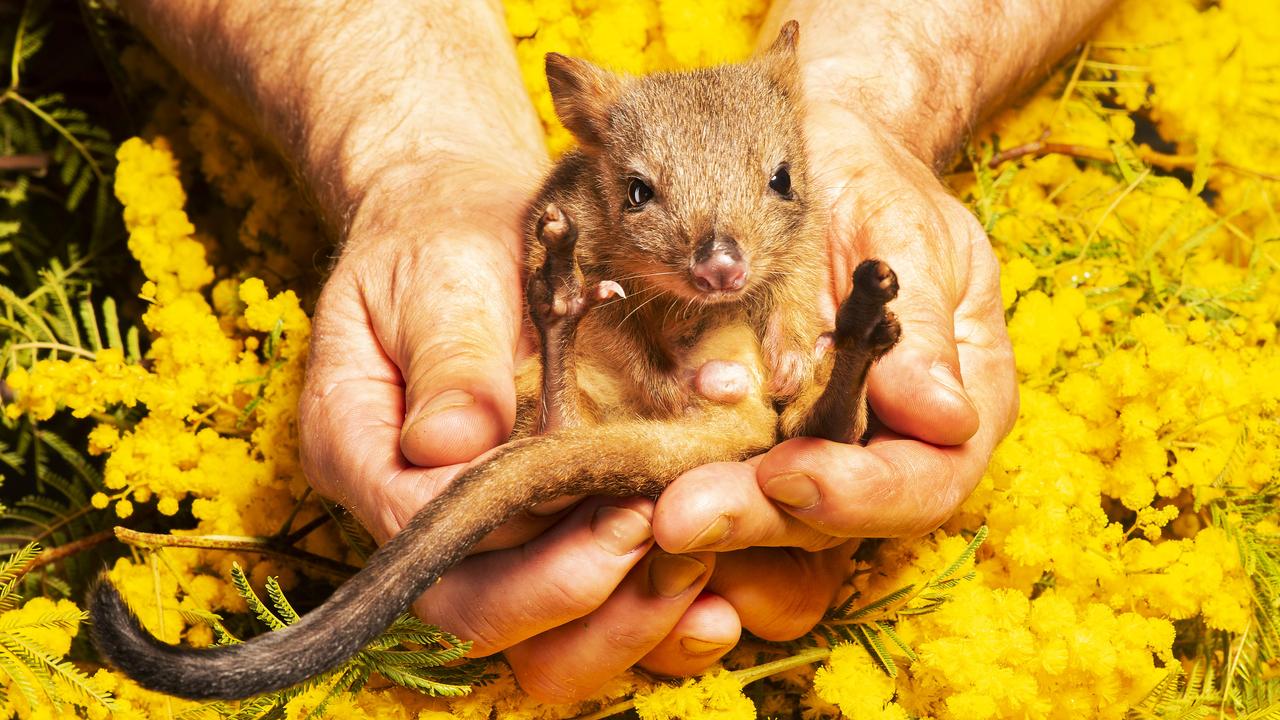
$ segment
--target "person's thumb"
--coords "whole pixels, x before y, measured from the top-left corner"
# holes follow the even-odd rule
[[[979,422],[977,410],[963,386],[953,324],[953,311],[935,288],[914,288],[902,281],[899,298],[888,306],[898,317],[902,330],[900,342],[872,368],[869,379],[869,400],[878,418],[894,432],[938,445],[955,445],[965,442],[976,432]]]
[[[470,242],[454,237],[446,251],[434,254],[413,274],[420,274],[409,287],[421,290],[395,301],[395,340],[389,349],[405,383],[405,410],[400,443],[402,453],[411,464],[432,467],[467,462],[508,439],[515,415],[514,356],[519,327],[518,273],[513,259],[499,251],[494,253],[494,242]]]

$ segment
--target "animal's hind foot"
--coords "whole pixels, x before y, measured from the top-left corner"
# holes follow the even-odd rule
[[[622,287],[614,281],[603,281],[586,288],[575,254],[577,228],[570,217],[551,202],[537,223],[537,238],[546,250],[544,262],[529,278],[526,288],[526,299],[532,321],[539,330],[545,333],[566,325],[573,326],[594,306],[613,297],[626,297]]]
[[[864,352],[876,360],[890,350],[899,340],[902,331],[897,319],[885,306],[899,294],[897,276],[887,263],[876,259],[862,261],[853,273],[853,289],[838,310],[835,331],[833,340],[838,350]]]

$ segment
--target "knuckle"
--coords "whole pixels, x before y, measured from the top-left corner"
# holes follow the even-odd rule
[[[497,613],[486,612],[486,608],[483,603],[459,603],[447,610],[448,618],[443,618],[427,609],[418,609],[416,613],[426,621],[448,627],[459,636],[472,642],[471,657],[483,657],[501,651],[513,644],[512,635],[504,620],[498,617]]]
[[[567,566],[563,568],[549,568],[543,585],[532,602],[533,612],[541,616],[568,617],[576,618],[587,614],[599,607],[608,597],[612,587],[600,572],[579,572]],[[573,565],[580,569],[582,564],[579,558]],[[537,563],[537,558],[529,561]]]

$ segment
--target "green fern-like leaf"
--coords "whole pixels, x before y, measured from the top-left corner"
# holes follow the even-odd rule
[[[251,587],[243,570],[238,563],[233,563],[231,572],[233,583],[238,593],[243,597],[252,613],[272,630],[281,630],[289,625],[270,610]]]
[[[34,618],[22,618],[0,615],[0,673],[7,675],[11,686],[16,686],[31,707],[50,707],[62,709],[64,697],[83,707],[98,705],[112,710],[113,704],[110,694],[97,689],[84,672],[43,645],[38,639],[38,633],[53,630],[72,632],[87,616],[77,608],[56,608]],[[39,548],[32,543],[13,555],[0,568],[0,612],[14,609],[18,598],[14,590],[22,574],[39,553]]]
[[[21,599],[14,591],[26,569],[42,550],[37,543],[30,543],[10,556],[0,567],[0,612],[4,612],[14,608]]]
[[[350,660],[335,670],[312,679],[302,685],[259,698],[267,704],[242,705],[234,714],[227,712],[223,716],[252,718],[267,717],[300,693],[319,686],[333,687],[332,691],[311,711],[322,710],[341,692],[353,692],[364,686],[371,674],[376,673],[407,688],[438,696],[455,696],[467,693],[472,685],[485,679],[483,662],[464,660],[472,645],[451,634],[407,615],[397,619],[386,631]],[[242,568],[237,564],[232,565],[232,582],[254,615],[273,631],[286,627],[301,619],[274,577],[265,582],[267,598],[274,610],[252,589]],[[220,643],[239,642],[223,626],[219,617],[210,613],[183,611],[189,619],[207,624],[214,628]]]
[[[888,649],[886,638],[908,661],[914,661],[917,655],[896,632],[895,622],[902,616],[925,614],[935,611],[952,597],[946,592],[959,584],[975,577],[973,572],[959,573],[975,556],[988,534],[987,528],[982,526],[957,558],[924,585],[909,584],[863,605],[855,607],[859,596],[855,595],[828,612],[826,618],[813,629],[807,639],[810,644],[821,640],[832,646],[842,642],[855,642],[861,644],[881,668],[893,678],[897,673],[897,666]]]

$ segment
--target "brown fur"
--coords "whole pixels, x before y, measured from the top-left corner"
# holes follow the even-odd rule
[[[527,301],[543,353],[520,370],[518,419],[513,441],[462,475],[425,507],[328,601],[285,630],[266,633],[240,645],[199,650],[162,643],[143,630],[110,583],[100,582],[89,595],[94,637],[104,656],[145,687],[188,697],[236,699],[286,687],[341,665],[387,626],[479,540],[506,519],[536,503],[567,495],[656,495],[679,474],[706,462],[744,459],[800,432],[854,442],[865,429],[865,371],[897,340],[897,326],[883,306],[897,292],[893,274],[884,264],[868,260],[855,274],[854,293],[841,307],[832,349],[815,369],[814,346],[820,332],[814,304],[825,273],[818,217],[806,170],[795,54],[796,25],[789,22],[771,49],[746,64],[626,80],[582,61],[548,55],[548,77],[559,114],[582,145],[559,162],[529,209]],[[732,238],[751,269],[747,284],[737,294],[701,292],[690,280],[700,245]],[[690,394],[693,372],[709,359],[737,360],[753,379],[745,397],[735,404],[715,404]],[[630,177],[641,177],[654,189],[654,199],[636,212],[623,208]],[[789,164],[793,192],[786,198],[770,189],[770,177],[783,162]],[[616,281],[626,290],[626,299],[609,299],[597,291],[602,281]]]

